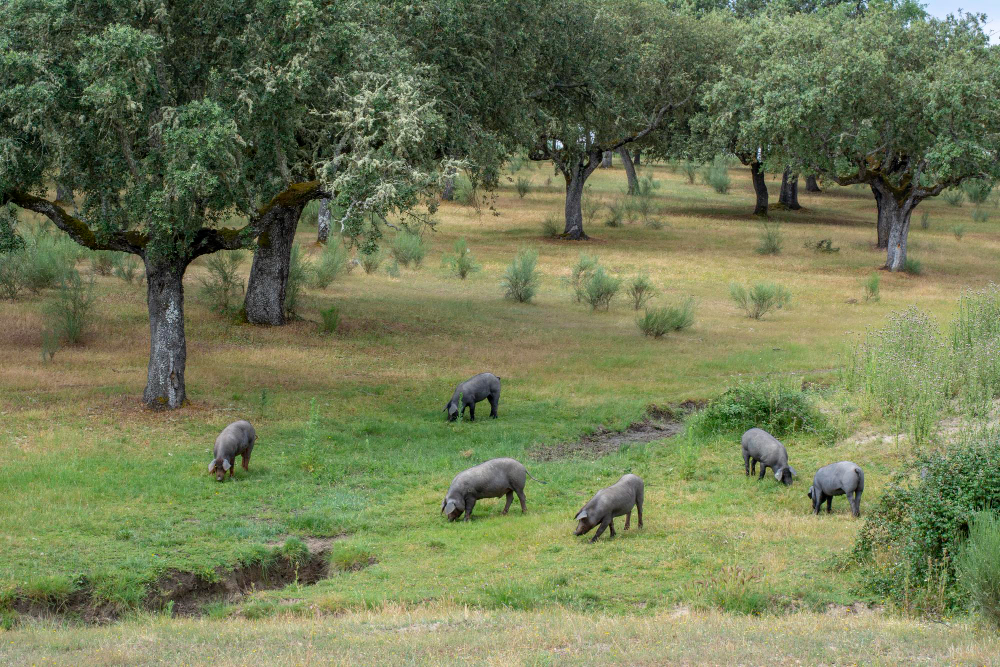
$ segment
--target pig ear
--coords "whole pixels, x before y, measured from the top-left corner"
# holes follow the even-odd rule
[[[587,518],[588,515],[586,510],[584,509],[583,509],[576,515],[575,520],[581,520]]]
[[[228,459],[224,459],[222,464],[223,468],[224,471],[228,471],[231,467],[230,463],[229,463]]]
[[[807,492],[807,496],[810,498],[812,498],[813,492],[814,487],[811,485],[808,490]]]
[[[778,468],[780,469],[774,471],[774,476],[776,480],[781,481],[782,479],[783,472],[786,468]]]
[[[797,476],[795,469],[790,466],[788,466],[788,470],[790,471],[793,476]]]
[[[216,467],[216,460],[212,459],[214,460],[209,464],[208,469],[210,473],[214,472]]]
[[[444,509],[444,510],[446,514],[450,514],[456,509],[455,504],[453,501],[448,501]]]

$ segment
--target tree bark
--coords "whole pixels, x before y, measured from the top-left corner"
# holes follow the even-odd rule
[[[612,151],[606,151],[603,153],[603,157],[601,165],[602,168],[611,168],[613,165],[613,155]]]
[[[887,249],[889,242],[890,221],[887,215],[888,209],[883,206],[883,195],[873,182],[870,186],[876,202],[877,210],[877,249]]]
[[[602,159],[602,152],[594,151],[574,163],[568,164],[563,163],[559,168],[566,182],[565,223],[563,237],[574,240],[585,240],[589,238],[584,231],[583,227],[582,204],[582,196],[586,180],[594,171]]]
[[[329,238],[331,221],[330,200],[327,198],[321,198],[319,204],[318,219],[318,234],[317,241],[322,244],[326,244]]]
[[[453,201],[453,196],[455,184],[456,174],[454,169],[449,169],[445,177],[445,181],[441,197],[445,201]]]
[[[634,166],[640,166],[640,163],[641,149],[637,149],[634,154],[633,163]]]
[[[752,160],[750,163],[753,185],[756,196],[756,201],[753,215],[759,215],[766,216],[768,209],[768,194],[763,166],[756,160]]]
[[[638,181],[636,171],[632,160],[627,149],[623,147],[618,150],[627,176],[628,186],[628,194],[633,195],[638,191]]]
[[[779,202],[791,210],[797,210],[801,208],[797,199],[798,175],[797,173],[792,174],[790,168],[786,168],[783,173],[781,187],[779,195]]]
[[[821,191],[814,175],[806,176],[806,184],[805,188],[806,192],[817,193]]]
[[[897,201],[890,190],[881,181],[877,180],[871,183],[873,191],[880,192],[876,200],[880,202],[880,218],[884,218],[887,231],[887,260],[884,268],[890,271],[899,271],[905,268],[909,227],[913,210],[919,201],[909,197],[902,202]]]
[[[299,205],[284,208],[269,227],[260,235],[254,256],[245,297],[245,311],[248,323],[278,326],[285,324],[285,298],[290,262],[290,257],[296,230],[303,206]]]
[[[152,409],[177,409],[186,402],[186,394],[184,376],[186,361],[186,341],[185,337],[183,277],[186,267],[186,261],[178,261],[158,263],[145,259],[148,309],[150,332],[150,348],[147,381],[142,400]]]

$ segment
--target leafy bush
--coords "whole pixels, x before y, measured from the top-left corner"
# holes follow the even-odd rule
[[[767,313],[784,307],[790,300],[791,296],[787,289],[779,284],[767,282],[756,282],[749,289],[735,282],[730,285],[730,295],[733,300],[746,314],[750,319],[760,319]]]
[[[24,238],[16,232],[17,222],[17,209],[12,203],[4,206],[0,206],[0,255],[23,250],[26,244]]]
[[[325,333],[334,333],[338,326],[340,317],[338,308],[335,305],[328,308],[319,310],[322,319],[321,330]]]
[[[286,315],[290,318],[296,318],[303,292],[310,279],[310,268],[303,259],[299,245],[293,244],[290,252],[289,271],[285,291],[284,307]]]
[[[961,188],[969,202],[975,205],[980,205],[984,204],[988,201],[994,185],[988,181],[980,179],[971,179],[963,182]]]
[[[656,290],[649,278],[647,274],[639,274],[631,279],[626,288],[626,292],[632,303],[634,311],[644,307],[648,300],[656,294]]]
[[[821,239],[817,241],[809,241],[805,242],[804,247],[816,252],[829,253],[834,253],[839,252],[840,248],[832,246],[832,239]],[[780,248],[780,239],[779,241],[779,250]]]
[[[381,250],[376,250],[369,253],[362,252],[360,255],[360,262],[362,267],[366,274],[372,274],[377,271],[383,260],[384,256]]]
[[[57,301],[47,306],[46,311],[50,321],[50,327],[64,342],[71,344],[76,344],[82,342],[84,332],[89,322],[90,314],[95,301],[93,276],[85,284],[75,269],[69,272],[62,280]]]
[[[795,432],[808,432],[830,435],[831,427],[827,419],[814,405],[806,394],[790,380],[759,379],[740,383],[710,402],[704,409],[692,416],[689,425],[693,433],[713,436],[722,434],[737,436],[754,427],[761,428],[780,438]]]
[[[963,546],[956,561],[956,567],[959,581],[963,586],[966,593],[988,622],[1000,630],[1000,515],[995,511],[980,511],[972,515],[968,539]]]
[[[704,167],[702,173],[702,177],[705,183],[714,189],[718,194],[728,194],[731,184],[731,180],[728,170],[728,161],[724,155],[719,155],[714,158],[712,162]]]
[[[604,224],[608,227],[616,228],[623,226],[625,217],[627,212],[627,204],[621,199],[618,199],[607,205],[608,212]]]
[[[113,255],[112,251],[103,250],[101,251],[92,251],[90,254],[90,261],[93,272],[102,276],[106,276],[111,274],[113,266]]]
[[[247,256],[247,252],[243,250],[232,250],[213,253],[206,258],[205,265],[208,275],[200,279],[202,285],[201,296],[210,303],[210,308],[215,312],[222,315],[232,315],[241,308],[241,296],[245,291],[245,285],[240,275],[240,268]]]
[[[864,289],[864,300],[867,302],[880,300],[880,277],[877,273],[873,272],[868,278],[864,280],[862,284]]]
[[[481,267],[476,263],[472,254],[467,245],[467,241],[463,238],[455,241],[453,255],[446,255],[443,259],[443,263],[447,264],[455,275],[464,280],[470,274],[474,272],[479,271]]]
[[[918,453],[913,463],[897,473],[869,512],[858,538],[854,553],[862,565],[866,587],[874,594],[892,599],[908,610],[936,613],[965,606],[969,594],[957,585],[955,567],[956,556],[961,559],[961,545],[977,513],[1000,506],[1000,448],[995,447],[999,434],[993,429],[966,436],[945,452]],[[996,551],[992,555],[995,571]]]
[[[913,275],[920,275],[922,272],[922,265],[920,261],[912,257],[908,256],[905,260],[902,270],[907,273]]]
[[[20,293],[26,286],[26,271],[25,267],[27,260],[25,250],[16,250],[0,254],[0,298],[16,300]]]
[[[929,211],[925,210],[921,215],[920,224],[921,229],[926,230],[930,228]]]
[[[515,187],[517,193],[522,200],[531,190],[531,180],[527,177],[520,176],[516,178]]]
[[[25,245],[24,283],[26,288],[36,293],[46,288],[57,287],[68,277],[79,254],[78,247],[64,236],[58,236],[50,233],[44,228],[40,228]]]
[[[501,284],[506,298],[521,303],[529,303],[536,294],[540,279],[536,270],[538,257],[538,251],[523,248],[517,254],[505,273]]]
[[[420,234],[413,232],[403,231],[396,234],[391,249],[391,254],[400,265],[408,268],[411,264],[416,268],[420,267],[427,251],[427,242]]]
[[[585,225],[589,226],[595,223],[598,211],[604,206],[601,201],[591,194],[591,186],[585,186],[584,194],[581,201],[581,210]]]
[[[571,269],[571,274],[569,279],[569,283],[577,302],[582,302],[584,298],[584,286],[587,280],[599,266],[599,262],[597,258],[581,253],[576,264]]]
[[[983,223],[988,222],[990,218],[990,214],[988,210],[983,206],[976,206],[973,210],[971,214],[972,220],[978,223]]]
[[[685,160],[678,165],[680,170],[687,178],[689,184],[694,184],[699,170],[699,165],[691,160]]]
[[[603,267],[597,266],[595,270],[586,277],[582,284],[582,299],[595,311],[599,309],[608,310],[613,299],[620,292],[622,280],[607,273]]]
[[[635,196],[647,198],[652,196],[654,190],[659,189],[661,183],[654,178],[652,173],[648,172],[641,174],[638,178]]]
[[[130,284],[138,280],[141,283],[143,279],[144,271],[143,267],[140,261],[136,256],[129,253],[114,253],[112,260],[112,272],[114,276]]]
[[[323,249],[320,256],[313,269],[314,285],[320,289],[326,289],[340,274],[349,272],[348,253],[340,242],[330,242]]]
[[[455,183],[453,193],[453,199],[462,204],[469,206],[476,206],[477,202],[477,191],[475,186],[466,174],[460,174],[455,177]]]
[[[955,225],[952,230],[956,240],[961,241],[965,233],[965,229],[964,225]]]
[[[783,242],[783,235],[779,223],[762,222],[761,226],[760,239],[759,245],[755,248],[755,252],[762,255],[772,255],[781,253]]]
[[[563,232],[562,228],[558,222],[550,216],[544,219],[541,224],[543,236],[550,238],[556,238]]]
[[[957,207],[961,206],[964,198],[964,193],[961,189],[953,188],[952,189],[946,190],[941,193],[942,198],[951,206]]]
[[[644,335],[656,338],[660,338],[668,332],[686,329],[693,325],[694,319],[694,298],[689,298],[676,305],[646,309],[643,315],[636,317],[636,325]]]

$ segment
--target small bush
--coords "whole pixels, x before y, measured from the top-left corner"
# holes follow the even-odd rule
[[[27,259],[24,250],[19,250],[3,253],[0,257],[0,298],[16,300],[20,293],[26,287],[26,271],[25,266]]]
[[[965,233],[965,229],[964,225],[955,225],[952,230],[956,240],[961,241]]]
[[[921,229],[926,230],[930,228],[929,211],[925,210],[921,215],[920,224]]]
[[[907,273],[913,275],[920,275],[922,272],[922,265],[920,261],[909,256],[904,261],[902,270]]]
[[[399,264],[408,268],[411,264],[416,268],[420,267],[427,251],[427,242],[421,235],[413,232],[405,231],[396,234],[391,249],[391,254]]]
[[[576,264],[571,269],[571,273],[569,283],[577,302],[583,301],[584,293],[583,295],[584,285],[587,280],[599,266],[599,262],[597,258],[581,253]]]
[[[96,275],[107,276],[111,274],[113,266],[113,252],[105,250],[103,251],[93,251],[90,255],[91,268]]]
[[[758,615],[765,613],[770,605],[770,599],[766,592],[760,590],[760,576],[755,570],[746,570],[739,566],[730,566],[726,565],[708,581],[697,582],[704,593],[707,603],[727,613],[735,614]]]
[[[676,305],[646,309],[643,315],[637,317],[636,322],[638,328],[645,335],[655,338],[659,338],[672,331],[678,331],[686,329],[693,325],[694,319],[694,298],[689,298]]]
[[[961,188],[969,202],[977,206],[984,204],[988,201],[993,188],[992,184],[988,181],[977,179],[963,181]]]
[[[453,192],[453,199],[462,204],[468,206],[476,206],[478,193],[475,186],[469,178],[464,174],[460,174],[455,177],[455,184]]]
[[[36,294],[45,288],[58,287],[67,278],[77,257],[78,251],[71,241],[53,235],[41,229],[25,244],[24,286]]]
[[[783,235],[779,223],[762,222],[760,237],[760,241],[755,250],[758,254],[765,255],[775,255],[781,252],[783,244]]]
[[[639,274],[631,279],[626,288],[626,292],[632,304],[633,309],[637,311],[645,306],[648,300],[656,294],[656,290],[649,278],[647,274]]]
[[[603,206],[602,202],[591,194],[591,185],[585,186],[584,195],[581,202],[581,210],[585,225],[589,227],[594,224],[599,211]]]
[[[749,289],[733,282],[730,286],[730,295],[733,300],[746,314],[751,319],[759,320],[769,312],[782,308],[790,301],[790,294],[786,288],[776,283],[764,282],[756,282]]]
[[[525,248],[520,250],[505,272],[502,282],[505,298],[521,303],[529,303],[534,297],[537,291],[540,280],[536,269],[539,252]]]
[[[232,315],[241,308],[241,296],[245,291],[245,285],[240,275],[240,268],[247,256],[246,250],[233,250],[213,253],[206,258],[205,265],[209,276],[201,278],[201,296],[208,301],[212,310],[220,315]]]
[[[293,244],[290,252],[289,271],[285,291],[284,307],[286,315],[290,318],[297,317],[300,302],[306,286],[310,281],[310,268],[303,259],[299,244]]]
[[[731,184],[731,180],[728,170],[728,161],[725,156],[719,155],[709,164],[703,168],[702,175],[704,182],[715,190],[718,194],[728,194]]]
[[[832,245],[832,239],[821,239],[817,241],[809,241],[805,242],[804,247],[816,252],[829,253],[834,253],[839,252],[840,248]]]
[[[397,259],[393,258],[392,262],[385,267],[386,275],[392,278],[399,278],[400,274],[400,267],[399,263]]]
[[[140,260],[135,256],[129,253],[115,253],[112,259],[112,272],[114,276],[129,284],[137,281],[141,283],[143,281],[144,269]]]
[[[63,279],[61,283],[58,300],[54,303],[49,305],[46,310],[49,317],[51,329],[64,341],[69,344],[76,344],[82,342],[84,333],[89,321],[91,311],[95,301],[93,276],[86,284],[76,270],[71,270]]]
[[[648,172],[639,176],[635,195],[641,197],[651,197],[654,190],[659,189],[661,184],[653,177],[652,173]]]
[[[983,223],[988,222],[990,218],[990,214],[988,210],[983,206],[976,206],[973,210],[971,214],[972,220],[977,223]]]
[[[719,435],[738,436],[753,427],[761,428],[779,438],[795,432],[807,432],[829,434],[831,430],[828,420],[814,405],[806,394],[790,380],[776,380],[761,379],[741,383],[731,388],[708,404],[704,409],[694,415],[689,423],[693,433],[711,436]]]
[[[616,199],[615,201],[607,205],[608,212],[604,224],[608,227],[616,228],[623,226],[625,217],[627,212],[627,207],[625,202],[621,199]]]
[[[515,183],[515,188],[519,198],[523,199],[531,190],[531,181],[529,177],[518,176]]]
[[[972,515],[968,537],[957,558],[956,565],[959,581],[986,621],[996,628],[1000,629],[1000,515],[995,511],[980,511]]]
[[[948,205],[957,207],[961,206],[964,198],[964,194],[962,190],[955,188],[943,191],[941,195]]]
[[[544,219],[541,224],[543,236],[550,238],[556,238],[563,232],[562,228],[558,222],[550,216]]]
[[[698,164],[690,160],[685,160],[679,164],[680,171],[686,176],[689,184],[694,184],[700,168]]]
[[[467,245],[466,239],[462,238],[455,241],[454,247],[454,255],[445,255],[443,262],[449,266],[454,274],[463,280],[467,278],[473,272],[479,271],[481,267],[477,264]]]
[[[615,296],[620,292],[622,280],[607,273],[603,267],[598,266],[585,280],[582,286],[582,299],[595,311],[599,309],[608,310]]]
[[[863,281],[864,299],[867,302],[876,302],[880,300],[880,276],[876,273],[873,272],[868,278]]]
[[[45,328],[42,333],[41,340],[41,355],[44,363],[51,362],[54,358],[55,353],[59,350],[60,346],[59,335],[51,328]]]
[[[373,252],[360,254],[360,262],[362,267],[366,274],[372,274],[376,272],[382,263],[384,256],[381,250],[377,250]]]
[[[322,319],[321,328],[322,331],[327,334],[334,333],[337,329],[340,317],[338,308],[335,305],[328,308],[319,310]]]
[[[313,270],[314,285],[320,289],[325,289],[340,275],[349,271],[348,252],[340,242],[330,242],[323,248],[320,257]]]

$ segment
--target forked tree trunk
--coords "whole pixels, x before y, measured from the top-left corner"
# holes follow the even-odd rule
[[[319,204],[318,219],[318,232],[317,241],[322,244],[326,244],[329,238],[331,221],[331,211],[330,200],[327,198],[322,198]]]
[[[871,184],[871,189],[875,199],[877,208],[877,249],[887,249],[889,241],[890,222],[886,214],[887,210],[883,205],[883,195],[875,185]]]
[[[816,177],[812,175],[806,177],[806,184],[805,188],[806,192],[816,193],[821,191],[816,180]]]
[[[633,163],[634,166],[640,166],[640,162],[641,150],[637,149],[634,154]]]
[[[611,168],[613,165],[613,155],[612,151],[604,151],[601,166],[603,168]]]
[[[638,181],[634,164],[629,155],[628,151],[624,147],[619,149],[619,153],[627,176],[628,186],[628,194],[633,195],[638,191]]]
[[[790,168],[786,168],[783,173],[781,187],[779,195],[779,202],[791,210],[799,210],[801,207],[797,199],[798,173],[791,173]]]
[[[564,237],[573,240],[584,240],[589,238],[584,231],[583,227],[582,204],[582,196],[586,180],[590,176],[600,163],[602,156],[600,152],[594,152],[574,163],[567,164],[565,169],[561,169],[566,182],[565,221]]]
[[[878,190],[881,216],[884,217],[887,230],[887,257],[885,268],[891,271],[899,271],[905,268],[908,236],[912,211],[918,202],[908,198],[901,203],[897,201],[889,189],[879,181],[874,181],[872,185],[873,191]]]
[[[184,315],[183,277],[187,262],[155,263],[146,258],[145,263],[150,334],[150,348],[147,381],[143,396],[146,405],[154,409],[177,409],[186,402],[185,380],[186,350]]]
[[[768,211],[768,194],[763,166],[758,161],[753,160],[750,164],[753,185],[756,197],[756,201],[753,215],[759,215],[766,216]]]
[[[249,323],[279,326],[285,324],[285,298],[290,262],[290,256],[298,223],[303,206],[299,205],[284,209],[258,239],[258,247],[255,251],[245,297],[245,311]]]

